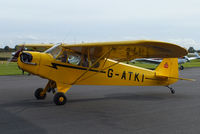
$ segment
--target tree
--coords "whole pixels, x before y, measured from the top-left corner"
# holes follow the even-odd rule
[[[195,51],[196,50],[192,47],[189,47],[188,52],[190,53],[194,53]]]
[[[15,50],[16,52],[17,48],[17,46],[16,44],[13,50]]]
[[[6,51],[8,51],[10,49],[9,46],[5,46],[4,49]]]

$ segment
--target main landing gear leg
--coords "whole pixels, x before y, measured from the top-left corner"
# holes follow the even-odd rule
[[[54,96],[53,100],[56,105],[64,105],[67,101],[67,96],[66,98],[65,94],[71,87],[71,85],[67,85],[62,83],[56,83],[57,85],[57,92]]]
[[[46,98],[46,94],[47,92],[51,92],[52,91],[54,95],[54,96],[53,100],[56,105],[64,105],[67,101],[67,96],[66,98],[65,94],[71,87],[71,85],[69,85],[57,82],[50,80],[49,81],[44,89],[40,88],[39,88],[36,90],[34,96],[35,94],[36,99],[41,100]],[[57,88],[57,92],[56,93],[55,88]]]
[[[34,94],[36,98],[36,99],[41,100],[46,98],[46,93],[52,91],[54,94],[55,92],[56,83],[54,81],[50,80],[49,81],[44,89],[40,88],[37,89]]]
[[[175,90],[171,87],[167,86],[165,87],[169,88],[172,94],[175,94]]]

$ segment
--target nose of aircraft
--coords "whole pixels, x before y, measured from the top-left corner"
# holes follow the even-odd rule
[[[22,52],[20,56],[20,58],[21,62],[26,63],[31,63],[31,62],[33,58],[32,54],[24,52]]]
[[[26,51],[22,51],[24,52],[21,52],[17,62],[19,67],[23,70],[33,74],[37,74],[38,72],[39,65],[40,61],[40,53],[38,52]]]

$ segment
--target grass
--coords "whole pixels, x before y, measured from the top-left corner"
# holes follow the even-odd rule
[[[12,62],[8,64],[6,61],[0,61],[0,75],[21,75],[22,73],[23,72],[19,69],[18,68],[16,61],[15,63]],[[198,59],[194,60],[190,61],[192,62],[188,62],[182,65],[186,68],[197,67],[200,67],[200,60]],[[134,63],[129,63],[132,65],[141,67],[150,69],[154,69],[158,66],[155,64],[148,64],[136,62],[137,63],[132,64]]]
[[[0,61],[0,75],[21,75],[22,73],[22,71],[18,68],[17,63],[14,63],[12,62],[8,64],[6,61]]]
[[[144,68],[151,69],[155,69],[157,66],[157,64],[150,64],[144,63],[136,62],[134,63],[130,63],[128,64],[132,65]]]
[[[191,60],[191,61],[184,64],[182,65],[186,68],[195,67],[200,67],[200,59],[194,59],[196,60]]]

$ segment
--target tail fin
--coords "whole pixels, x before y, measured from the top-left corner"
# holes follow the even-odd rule
[[[178,78],[179,74],[178,69],[178,58],[164,58],[160,64],[158,66],[155,71],[156,71],[156,76],[170,77],[174,77]]]
[[[192,79],[179,78],[178,62],[178,58],[164,58],[160,64],[158,66],[155,71],[156,71],[156,77],[159,79],[164,79],[162,80],[168,79],[169,81],[169,85],[177,81],[178,80],[183,80],[194,81],[196,80]]]
[[[199,58],[200,60],[200,57],[198,53],[196,52],[194,53],[198,60]]]

